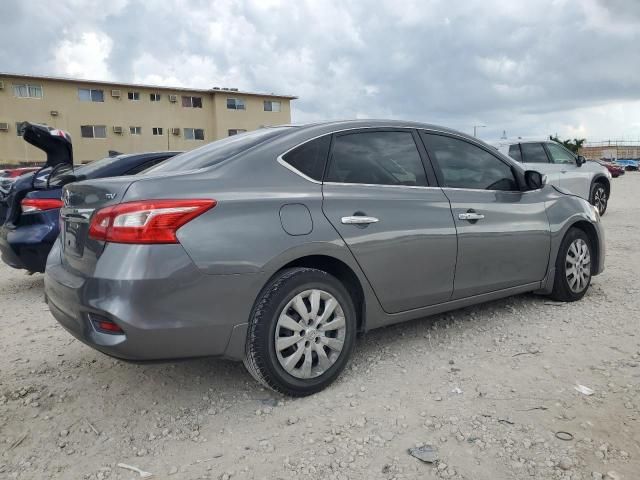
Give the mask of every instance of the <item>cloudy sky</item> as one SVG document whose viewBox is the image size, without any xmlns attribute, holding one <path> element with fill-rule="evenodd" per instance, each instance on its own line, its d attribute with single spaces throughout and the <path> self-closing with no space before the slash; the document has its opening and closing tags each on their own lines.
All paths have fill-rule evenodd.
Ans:
<svg viewBox="0 0 640 480">
<path fill-rule="evenodd" d="M 400 118 L 436 123 L 471 132 L 474 125 L 487 125 L 478 132 L 485 139 L 497 138 L 505 129 L 509 136 L 558 134 L 563 137 L 640 139 L 640 0 L 330 0 L 110 0 L 98 2 L 86 0 L 4 0 L 0 22 L 0 71 L 204 88 L 220 86 L 297 95 L 301 98 L 293 103 L 293 121 L 298 122 L 345 118 Z"/>
</svg>

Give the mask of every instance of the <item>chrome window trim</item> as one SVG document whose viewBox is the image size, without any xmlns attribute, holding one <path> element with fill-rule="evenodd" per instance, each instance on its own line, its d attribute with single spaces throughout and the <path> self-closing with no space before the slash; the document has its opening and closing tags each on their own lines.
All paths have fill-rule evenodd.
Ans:
<svg viewBox="0 0 640 480">
<path fill-rule="evenodd" d="M 477 189 L 467 188 L 447 187 L 442 187 L 442 191 L 451 190 L 461 191 L 480 192 L 497 192 L 517 194 L 521 194 L 530 192 L 532 191 L 510 190 L 501 190 Z"/>
<path fill-rule="evenodd" d="M 324 185 L 337 186 L 348 186 L 352 187 L 355 186 L 372 187 L 395 188 L 421 189 L 442 189 L 437 186 L 421 186 L 399 185 L 373 184 L 357 183 L 332 182 L 324 182 Z"/>
</svg>

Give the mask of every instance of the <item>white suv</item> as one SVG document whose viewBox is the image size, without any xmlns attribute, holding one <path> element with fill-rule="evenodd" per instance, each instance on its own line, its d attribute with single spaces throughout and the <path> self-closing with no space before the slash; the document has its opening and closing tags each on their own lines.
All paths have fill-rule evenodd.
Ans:
<svg viewBox="0 0 640 480">
<path fill-rule="evenodd" d="M 559 143 L 549 140 L 526 140 L 522 139 L 508 140 L 504 139 L 496 142 L 490 142 L 495 148 L 519 162 L 527 169 L 538 171 L 547 176 L 547 182 L 569 191 L 587 200 L 598 209 L 601 216 L 605 213 L 610 195 L 610 183 L 611 175 L 605 167 L 593 161 L 588 161 L 582 156 L 577 156 Z"/>
</svg>

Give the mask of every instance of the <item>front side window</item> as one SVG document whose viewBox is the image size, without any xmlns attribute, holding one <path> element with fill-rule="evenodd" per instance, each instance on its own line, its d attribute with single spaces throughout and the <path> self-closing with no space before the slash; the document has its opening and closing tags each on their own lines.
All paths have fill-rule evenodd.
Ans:
<svg viewBox="0 0 640 480">
<path fill-rule="evenodd" d="M 403 186 L 427 186 L 426 176 L 422 162 L 411 132 L 385 131 L 340 135 L 335 138 L 329 167 L 325 181 L 332 182 L 362 184 L 390 185 Z"/>
<path fill-rule="evenodd" d="M 264 101 L 264 111 L 273 112 L 280 112 L 281 110 L 281 102 L 279 101 Z"/>
<path fill-rule="evenodd" d="M 522 143 L 521 146 L 523 161 L 526 163 L 549 163 L 549 161 L 543 146 L 541 143 Z"/>
<path fill-rule="evenodd" d="M 141 135 L 141 127 L 139 126 L 130 126 L 130 134 L 133 135 Z"/>
<path fill-rule="evenodd" d="M 522 162 L 522 154 L 520 148 L 520 144 L 510 145 L 508 155 L 515 160 L 519 162 Z"/>
<path fill-rule="evenodd" d="M 182 96 L 182 105 L 183 107 L 192 108 L 202 108 L 202 99 L 201 97 L 189 96 Z"/>
<path fill-rule="evenodd" d="M 16 130 L 17 136 L 23 136 L 24 134 L 25 122 L 19 121 L 20 122 L 16 122 Z"/>
<path fill-rule="evenodd" d="M 550 155 L 553 164 L 575 164 L 575 158 L 573 154 L 561 146 L 555 143 L 547 143 L 546 145 Z"/>
<path fill-rule="evenodd" d="M 161 127 L 153 127 L 152 130 L 152 134 L 155 136 L 159 136 L 163 135 L 163 128 Z"/>
<path fill-rule="evenodd" d="M 285 162 L 303 174 L 312 179 L 317 181 L 321 181 L 324 172 L 325 164 L 327 158 L 330 145 L 331 136 L 327 135 L 322 137 L 315 139 L 305 143 L 285 154 L 282 158 Z"/>
<path fill-rule="evenodd" d="M 446 136 L 420 132 L 428 147 L 430 156 L 435 160 L 441 172 L 444 187 L 483 190 L 494 190 L 509 191 L 520 190 L 510 166 L 485 150 L 464 140 Z"/>
<path fill-rule="evenodd" d="M 81 128 L 81 137 L 86 138 L 106 138 L 106 126 L 102 125 L 82 125 Z"/>
<path fill-rule="evenodd" d="M 227 109 L 238 110 L 245 110 L 245 105 L 244 100 L 236 98 L 227 98 Z"/>
<path fill-rule="evenodd" d="M 104 94 L 103 90 L 91 89 L 84 89 L 80 88 L 78 91 L 78 96 L 80 101 L 100 102 L 104 102 Z"/>
<path fill-rule="evenodd" d="M 150 96 L 150 101 L 153 102 L 157 102 L 161 100 L 161 94 L 157 93 L 151 93 Z"/>
<path fill-rule="evenodd" d="M 187 140 L 204 140 L 204 131 L 203 129 L 193 128 L 184 128 L 184 138 Z"/>
<path fill-rule="evenodd" d="M 228 136 L 231 136 L 236 135 L 242 133 L 244 133 L 248 130 L 244 129 L 229 129 L 228 132 Z"/>
<path fill-rule="evenodd" d="M 41 99 L 43 96 L 42 90 L 42 86 L 38 85 L 19 84 L 14 84 L 13 87 L 15 97 L 24 98 L 32 98 Z"/>
</svg>

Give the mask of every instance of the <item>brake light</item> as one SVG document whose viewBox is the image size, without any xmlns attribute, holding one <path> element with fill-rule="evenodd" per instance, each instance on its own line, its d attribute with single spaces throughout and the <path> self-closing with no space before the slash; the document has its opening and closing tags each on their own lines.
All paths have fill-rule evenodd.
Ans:
<svg viewBox="0 0 640 480">
<path fill-rule="evenodd" d="M 89 235 L 92 239 L 116 243 L 148 244 L 165 243 L 179 243 L 176 234 L 178 229 L 193 219 L 210 209 L 216 206 L 216 201 L 199 199 L 189 200 L 155 200 L 128 202 L 104 208 L 96 212 L 93 216 L 90 224 Z"/>
<path fill-rule="evenodd" d="M 28 213 L 48 210 L 61 208 L 63 204 L 62 200 L 58 199 L 44 198 L 40 199 L 32 198 L 34 199 L 29 198 L 21 200 L 21 208 L 23 213 Z"/>
</svg>

